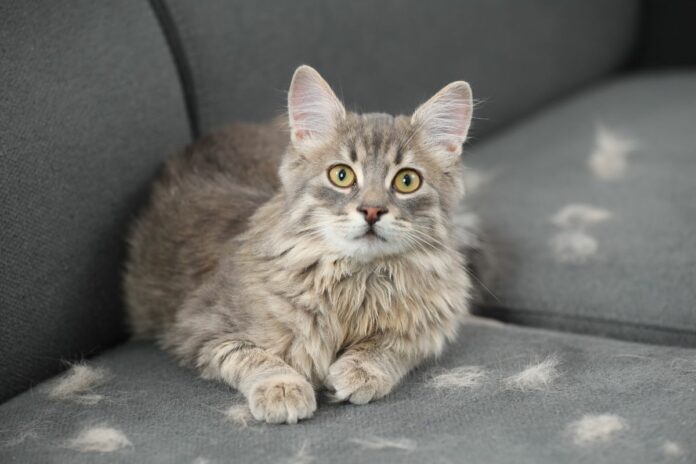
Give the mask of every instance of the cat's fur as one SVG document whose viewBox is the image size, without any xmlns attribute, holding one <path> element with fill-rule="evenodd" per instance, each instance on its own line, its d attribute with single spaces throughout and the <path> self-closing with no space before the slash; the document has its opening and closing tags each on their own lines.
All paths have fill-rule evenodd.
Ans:
<svg viewBox="0 0 696 464">
<path fill-rule="evenodd" d="M 252 413 L 258 420 L 292 423 L 311 416 L 316 408 L 315 388 L 327 386 L 338 399 L 362 404 L 386 395 L 408 371 L 424 359 L 440 353 L 467 314 L 472 287 L 452 226 L 452 217 L 463 190 L 460 154 L 470 123 L 472 109 L 470 87 L 462 81 L 450 84 L 416 111 L 412 117 L 347 113 L 328 85 L 311 67 L 297 69 L 289 93 L 289 135 L 282 125 L 239 125 L 207 137 L 168 161 L 154 187 L 150 203 L 131 231 L 125 286 L 131 326 L 135 336 L 153 337 L 186 364 L 199 370 L 205 378 L 219 379 L 239 389 L 248 399 Z M 399 194 L 390 187 L 394 175 L 402 167 L 416 168 L 423 176 L 422 188 L 411 194 Z M 357 175 L 357 186 L 345 190 L 331 185 L 326 171 L 337 162 L 351 166 Z M 387 207 L 388 211 L 375 225 L 376 236 L 367 236 L 368 224 L 357 208 L 362 205 Z"/>
</svg>

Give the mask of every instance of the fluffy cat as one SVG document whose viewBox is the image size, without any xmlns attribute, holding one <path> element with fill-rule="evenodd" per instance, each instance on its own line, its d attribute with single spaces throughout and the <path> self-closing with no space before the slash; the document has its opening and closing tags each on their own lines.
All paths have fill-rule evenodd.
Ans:
<svg viewBox="0 0 696 464">
<path fill-rule="evenodd" d="M 293 76 L 288 99 L 289 138 L 282 124 L 233 126 L 229 130 L 208 136 L 168 161 L 154 185 L 149 205 L 131 229 L 125 287 L 131 328 L 135 336 L 154 338 L 185 364 L 199 370 L 203 377 L 222 380 L 245 394 L 254 418 L 273 423 L 293 423 L 311 416 L 316 409 L 315 388 L 328 387 L 336 399 L 361 404 L 383 397 L 419 362 L 442 352 L 447 341 L 451 341 L 467 312 L 473 289 L 452 223 L 463 189 L 462 145 L 466 138 L 473 112 L 470 85 L 461 81 L 449 84 L 409 116 L 349 113 L 315 69 L 301 65 Z"/>
</svg>

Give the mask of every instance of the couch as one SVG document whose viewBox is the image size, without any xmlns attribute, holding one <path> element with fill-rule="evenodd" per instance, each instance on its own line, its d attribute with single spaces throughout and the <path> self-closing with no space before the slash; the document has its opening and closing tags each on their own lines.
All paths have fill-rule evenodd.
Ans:
<svg viewBox="0 0 696 464">
<path fill-rule="evenodd" d="M 695 462 L 696 454 L 696 66 L 693 3 L 626 0 L 515 1 L 303 0 L 288 2 L 225 0 L 122 0 L 118 2 L 10 0 L 0 5 L 0 399 L 0 462 L 182 462 L 375 462 L 422 463 Z M 475 122 L 465 152 L 469 201 L 481 215 L 501 271 L 473 310 L 500 323 L 466 325 L 445 355 L 418 368 L 389 396 L 365 407 L 331 403 L 322 397 L 316 416 L 293 427 L 231 421 L 226 409 L 244 403 L 241 395 L 220 383 L 202 380 L 150 343 L 127 340 L 121 286 L 125 231 L 147 197 L 148 185 L 168 154 L 235 120 L 264 120 L 280 114 L 292 69 L 304 62 L 319 69 L 352 110 L 405 113 L 450 80 L 468 79 L 478 100 Z M 82 361 L 109 374 L 107 381 L 91 390 L 92 400 L 56 399 L 49 391 L 70 363 Z M 113 449 L 77 450 L 74 438 L 94 426 L 120 431 Z M 519 382 L 521 373 L 533 376 L 548 367 L 536 383 Z"/>
</svg>

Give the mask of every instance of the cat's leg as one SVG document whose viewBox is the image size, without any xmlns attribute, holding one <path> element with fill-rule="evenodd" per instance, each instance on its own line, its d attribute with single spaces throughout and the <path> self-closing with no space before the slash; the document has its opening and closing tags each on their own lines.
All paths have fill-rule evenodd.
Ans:
<svg viewBox="0 0 696 464">
<path fill-rule="evenodd" d="M 243 341 L 227 340 L 228 341 L 208 343 L 200 352 L 197 362 L 203 373 L 204 377 L 221 379 L 241 391 L 247 398 L 251 412 L 256 419 L 272 423 L 295 423 L 299 420 L 311 417 L 316 409 L 315 393 L 312 385 L 294 369 L 277 356 L 248 342 Z"/>
<path fill-rule="evenodd" d="M 230 294 L 228 281 L 221 279 L 218 283 L 214 282 L 202 286 L 186 300 L 172 325 L 162 331 L 161 344 L 185 364 L 199 371 L 204 378 L 220 380 L 237 389 L 246 397 L 251 413 L 256 419 L 272 423 L 295 423 L 299 420 L 311 417 L 316 409 L 315 389 L 306 378 L 277 355 L 264 348 L 253 336 L 264 329 L 263 324 L 251 323 L 250 310 L 244 311 L 236 304 L 234 299 L 224 300 Z"/>
<path fill-rule="evenodd" d="M 375 338 L 363 341 L 350 347 L 330 366 L 328 375 L 325 381 L 325 385 L 333 390 L 335 399 L 342 401 L 349 401 L 355 404 L 364 404 L 382 397 L 389 393 L 412 368 L 424 358 L 418 353 L 399 350 L 385 338 Z"/>
</svg>

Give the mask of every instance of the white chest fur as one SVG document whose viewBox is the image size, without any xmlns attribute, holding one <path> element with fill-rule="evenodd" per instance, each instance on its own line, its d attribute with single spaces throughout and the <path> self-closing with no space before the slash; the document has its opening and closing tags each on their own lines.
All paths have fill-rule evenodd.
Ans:
<svg viewBox="0 0 696 464">
<path fill-rule="evenodd" d="M 453 338 L 463 314 L 467 313 L 467 305 L 471 284 L 459 257 L 432 253 L 421 256 L 387 259 L 367 264 L 345 260 L 328 258 L 320 259 L 301 268 L 289 269 L 282 277 L 277 273 L 266 281 L 268 300 L 278 324 L 283 326 L 285 336 L 278 340 L 268 340 L 273 350 L 294 367 L 317 382 L 322 382 L 338 352 L 371 336 L 389 337 L 409 348 L 427 354 L 438 354 L 446 340 Z"/>
</svg>

